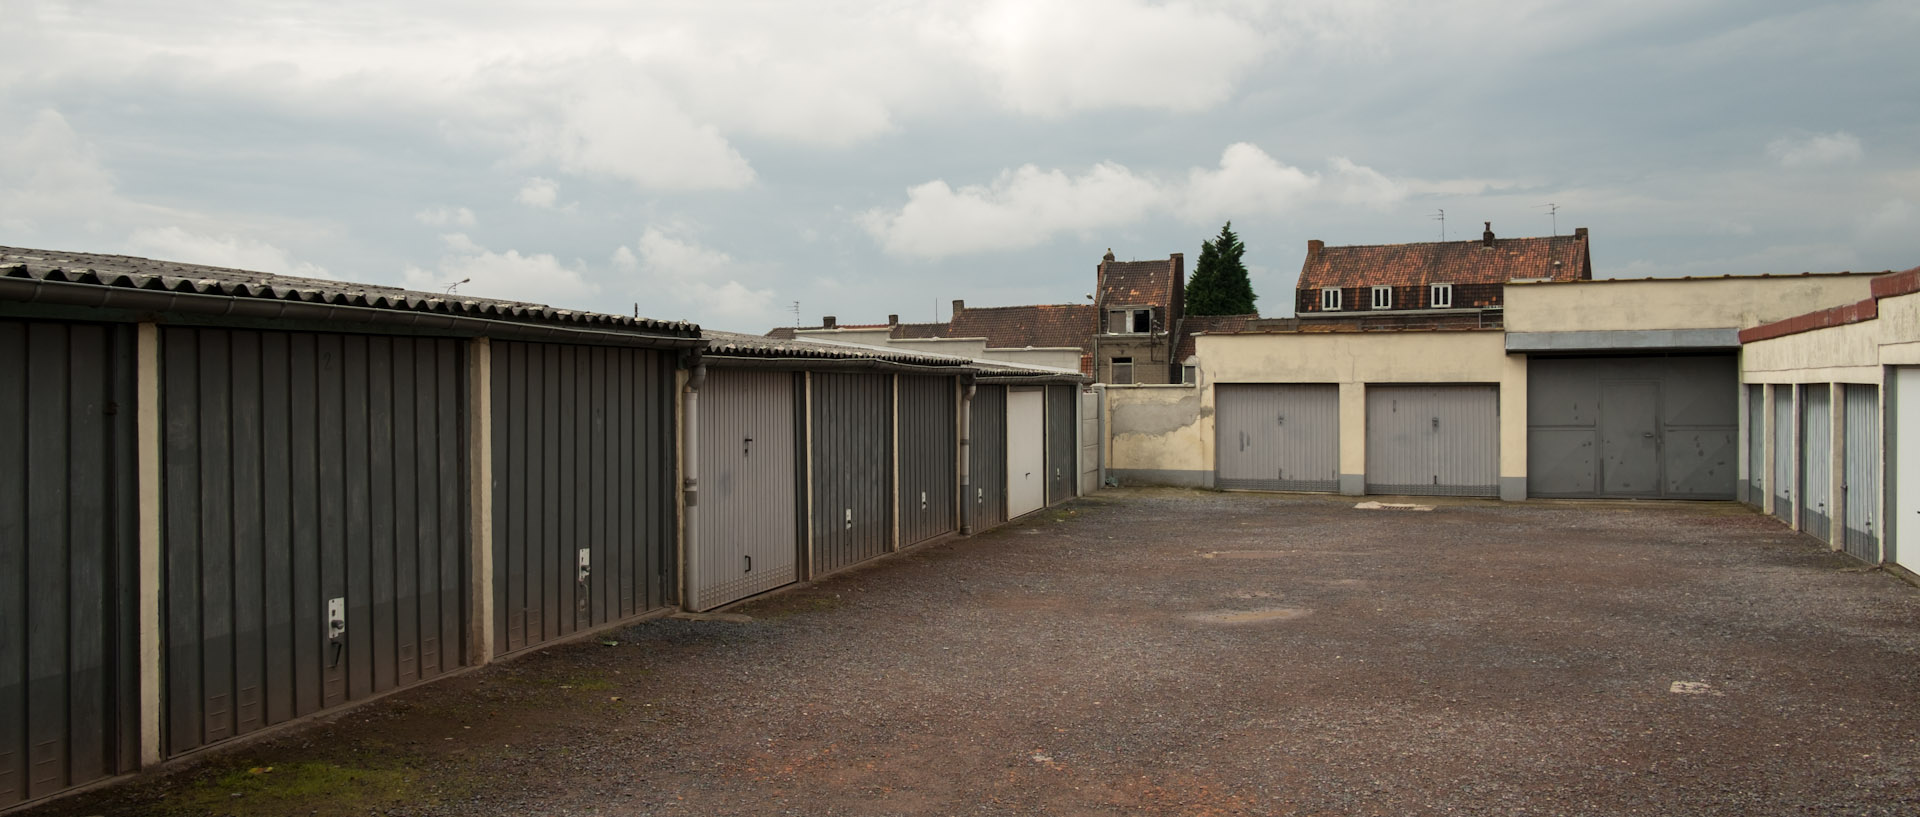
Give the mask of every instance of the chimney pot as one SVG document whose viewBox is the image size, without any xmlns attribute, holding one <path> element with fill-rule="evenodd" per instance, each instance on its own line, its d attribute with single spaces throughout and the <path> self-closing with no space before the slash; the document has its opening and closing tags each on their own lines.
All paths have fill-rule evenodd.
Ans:
<svg viewBox="0 0 1920 817">
<path fill-rule="evenodd" d="M 891 326 L 899 324 L 899 316 L 896 314 L 888 314 L 888 325 Z"/>
<path fill-rule="evenodd" d="M 822 316 L 823 328 L 832 329 L 837 327 L 837 318 L 834 316 L 828 315 L 830 316 Z"/>
<path fill-rule="evenodd" d="M 964 299 L 954 299 L 952 302 L 952 316 L 957 317 L 958 314 L 964 310 Z"/>
<path fill-rule="evenodd" d="M 1112 262 L 1116 259 L 1110 247 L 1103 256 L 1103 261 L 1108 262 Z"/>
<path fill-rule="evenodd" d="M 1490 248 L 1494 245 L 1495 236 L 1491 229 L 1491 222 L 1484 222 L 1485 230 L 1483 233 L 1483 246 Z"/>
</svg>

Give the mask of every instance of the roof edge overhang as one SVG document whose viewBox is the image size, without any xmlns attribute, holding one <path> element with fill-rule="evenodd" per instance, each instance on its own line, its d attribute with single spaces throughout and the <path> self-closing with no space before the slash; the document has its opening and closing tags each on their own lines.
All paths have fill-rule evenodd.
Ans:
<svg viewBox="0 0 1920 817">
<path fill-rule="evenodd" d="M 711 367 L 769 369 L 796 371 L 821 370 L 844 371 L 868 371 L 959 376 L 974 371 L 964 366 L 954 365 L 926 365 L 871 358 L 835 358 L 792 356 L 746 356 L 708 353 L 702 355 L 702 363 Z"/>
<path fill-rule="evenodd" d="M 1552 332 L 1506 332 L 1505 350 L 1511 353 L 1605 352 L 1652 352 L 1708 350 L 1738 350 L 1740 345 L 1738 328 L 1724 328 L 1641 330 L 1599 330 Z"/>
<path fill-rule="evenodd" d="M 201 293 L 127 288 L 80 283 L 0 277 L 0 301 L 14 304 L 116 310 L 155 315 L 173 314 L 218 319 L 299 321 L 338 325 L 345 331 L 372 331 L 385 326 L 416 332 L 441 332 L 458 336 L 671 349 L 703 349 L 709 341 L 699 336 L 678 336 L 515 321 L 426 312 Z"/>
</svg>

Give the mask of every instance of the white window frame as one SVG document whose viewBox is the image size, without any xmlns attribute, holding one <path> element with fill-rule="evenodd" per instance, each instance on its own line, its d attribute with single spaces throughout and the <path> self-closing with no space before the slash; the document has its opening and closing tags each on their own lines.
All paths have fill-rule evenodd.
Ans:
<svg viewBox="0 0 1920 817">
<path fill-rule="evenodd" d="M 1107 315 L 1107 334 L 1151 334 L 1152 316 L 1152 308 L 1137 308 L 1129 307 L 1109 309 Z M 1148 329 L 1144 331 L 1134 330 L 1134 326 L 1141 313 L 1145 313 Z"/>
<path fill-rule="evenodd" d="M 1389 286 L 1373 286 L 1371 290 L 1371 308 L 1376 309 L 1392 309 L 1392 302 L 1393 288 Z"/>
<path fill-rule="evenodd" d="M 1435 283 L 1430 285 L 1430 308 L 1452 308 L 1452 285 L 1448 283 Z"/>
<path fill-rule="evenodd" d="M 1342 293 L 1340 288 L 1322 288 L 1320 292 L 1321 300 L 1321 310 L 1326 311 L 1342 311 Z"/>
<path fill-rule="evenodd" d="M 1110 377 L 1113 385 L 1129 385 L 1135 383 L 1134 366 L 1132 357 L 1113 357 L 1110 362 Z M 1120 374 L 1123 364 L 1125 368 L 1126 378 L 1121 380 Z"/>
</svg>

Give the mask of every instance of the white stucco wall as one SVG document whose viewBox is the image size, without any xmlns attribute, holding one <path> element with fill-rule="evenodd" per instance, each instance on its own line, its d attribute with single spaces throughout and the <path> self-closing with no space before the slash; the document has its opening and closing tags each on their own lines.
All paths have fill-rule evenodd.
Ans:
<svg viewBox="0 0 1920 817">
<path fill-rule="evenodd" d="M 1512 282 L 1504 288 L 1505 328 L 1511 332 L 1547 332 L 1745 328 L 1869 298 L 1872 274 L 1839 273 L 1814 275 L 1681 279 L 1602 280 L 1579 282 Z"/>
<path fill-rule="evenodd" d="M 1108 438 L 1107 471 L 1125 483 L 1196 485 L 1209 484 L 1211 469 L 1208 447 L 1211 433 L 1211 411 L 1202 409 L 1200 388 L 1183 385 L 1110 385 L 1105 385 Z"/>
<path fill-rule="evenodd" d="M 1742 381 L 1746 383 L 1882 383 L 1883 365 L 1920 365 L 1920 293 L 1880 299 L 1878 319 L 1815 330 L 1745 344 L 1742 349 Z"/>
<path fill-rule="evenodd" d="M 1026 365 L 1044 366 L 1079 371 L 1081 366 L 1082 350 L 1072 347 L 1032 347 L 1028 348 L 988 348 L 978 357 Z"/>
</svg>

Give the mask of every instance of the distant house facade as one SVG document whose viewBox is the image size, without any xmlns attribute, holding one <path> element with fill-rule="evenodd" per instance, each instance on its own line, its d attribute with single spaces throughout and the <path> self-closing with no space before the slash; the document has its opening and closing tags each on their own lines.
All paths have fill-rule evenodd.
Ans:
<svg viewBox="0 0 1920 817">
<path fill-rule="evenodd" d="M 1593 279 L 1587 228 L 1578 228 L 1569 236 L 1497 239 L 1488 223 L 1480 241 L 1465 241 L 1328 247 L 1320 240 L 1311 240 L 1296 289 L 1297 328 L 1332 327 L 1370 329 L 1419 328 L 1492 328 L 1502 325 L 1504 285 L 1518 281 L 1581 281 Z"/>
</svg>

